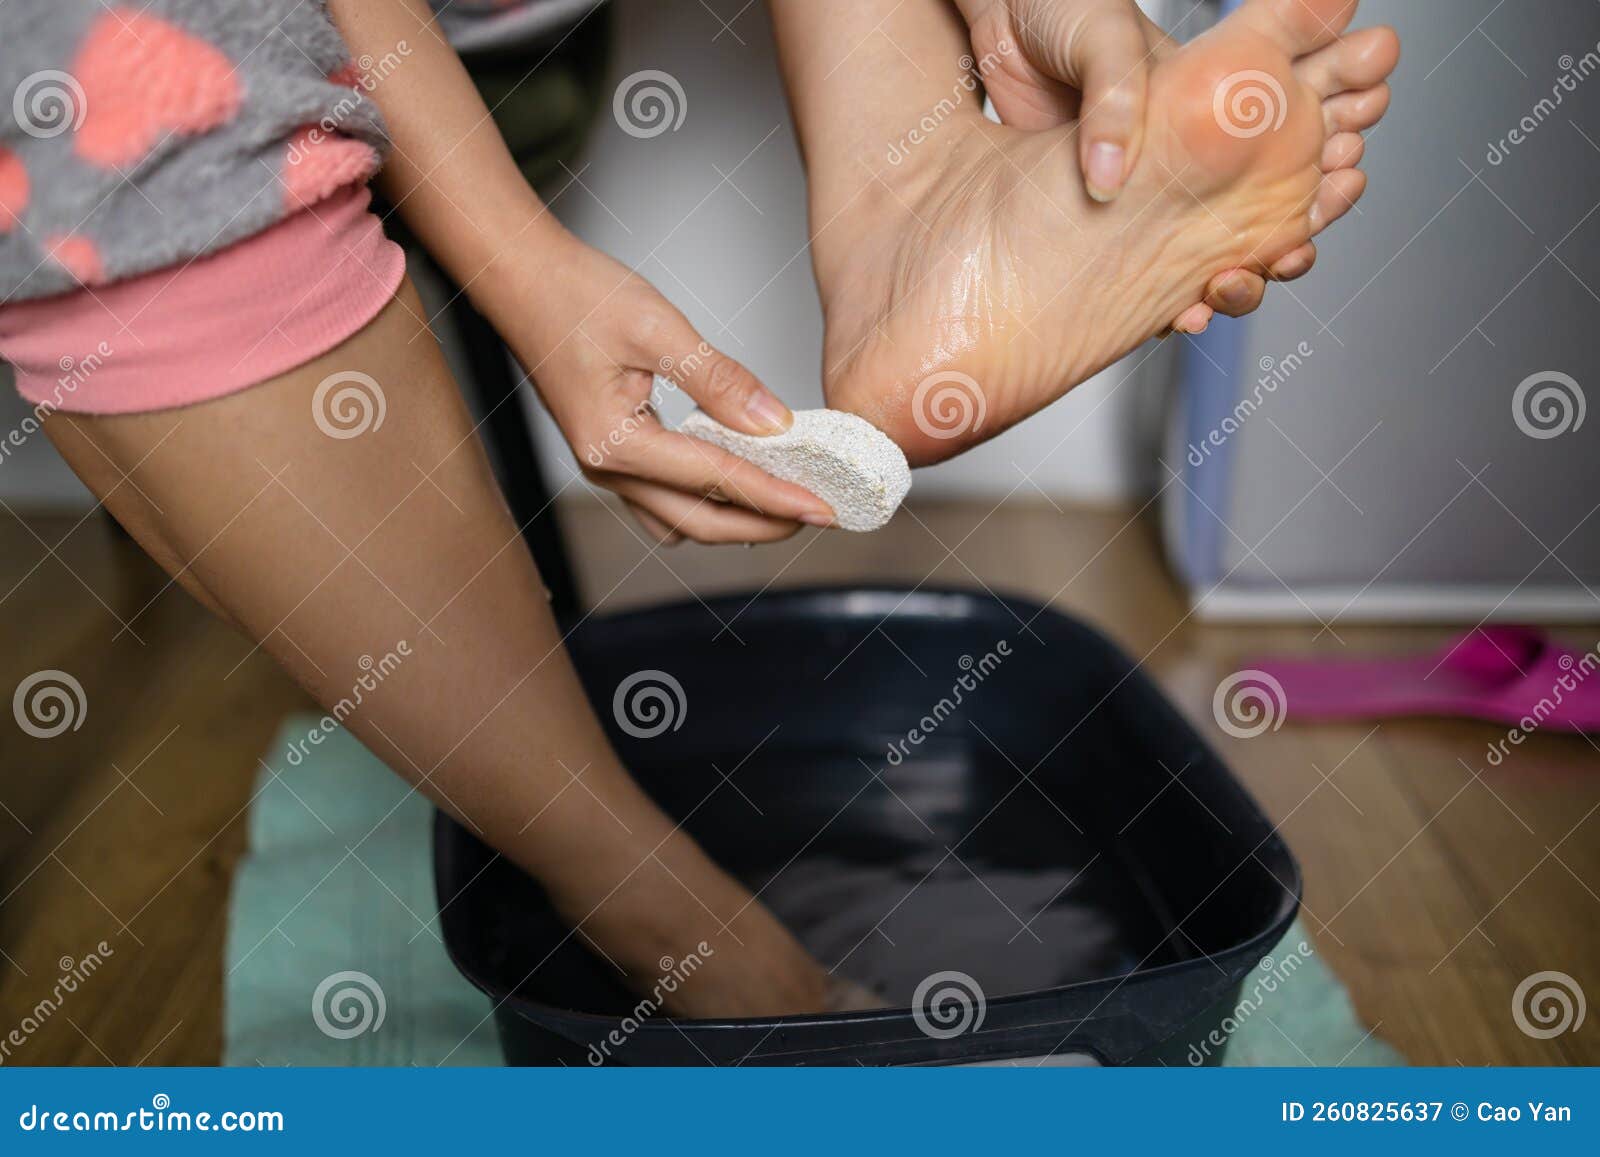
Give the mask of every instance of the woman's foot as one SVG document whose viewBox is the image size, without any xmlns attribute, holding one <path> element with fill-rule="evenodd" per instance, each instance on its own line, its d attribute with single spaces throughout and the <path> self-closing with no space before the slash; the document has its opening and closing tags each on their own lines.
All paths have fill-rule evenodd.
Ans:
<svg viewBox="0 0 1600 1157">
<path fill-rule="evenodd" d="M 1154 69 L 1143 158 L 1117 202 L 1098 206 L 1082 192 L 1071 129 L 1029 133 L 987 122 L 969 101 L 868 193 L 834 206 L 817 194 L 812 220 L 827 223 L 814 240 L 813 253 L 826 316 L 825 387 L 830 405 L 862 414 L 900 443 L 915 464 L 939 461 L 1007 429 L 1162 330 L 1200 298 L 1211 276 L 1235 267 L 1283 278 L 1306 272 L 1314 255 L 1310 239 L 1349 209 L 1365 188 L 1359 132 L 1375 124 L 1388 105 L 1386 78 L 1398 60 L 1398 40 L 1387 28 L 1342 35 L 1358 0 L 1248 0 L 1242 8 Z M 892 138 L 901 131 L 887 112 L 884 126 Z M 839 189 L 840 181 L 818 180 L 813 189 Z"/>
</svg>

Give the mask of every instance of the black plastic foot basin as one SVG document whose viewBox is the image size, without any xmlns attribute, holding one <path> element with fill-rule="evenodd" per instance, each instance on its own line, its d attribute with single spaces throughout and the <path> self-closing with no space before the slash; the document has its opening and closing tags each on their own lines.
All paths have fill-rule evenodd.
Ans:
<svg viewBox="0 0 1600 1157">
<path fill-rule="evenodd" d="M 588 692 L 628 768 L 724 867 L 748 883 L 828 967 L 877 991 L 890 1011 L 729 1021 L 672 1020 L 633 993 L 558 920 L 537 884 L 441 815 L 435 841 L 437 890 L 447 948 L 463 974 L 490 996 L 510 1063 L 737 1064 L 965 1063 L 1047 1057 L 1118 1064 L 1218 1058 L 1218 1047 L 1189 1048 L 1216 1030 L 1245 978 L 1286 930 L 1298 906 L 1300 873 L 1287 848 L 1226 768 L 1124 653 L 1090 628 L 1032 603 L 972 592 L 832 589 L 725 597 L 587 621 L 569 640 Z M 698 965 L 686 958 L 637 983 L 648 994 Z M 740 950 L 725 934 L 707 943 L 713 953 Z"/>
</svg>

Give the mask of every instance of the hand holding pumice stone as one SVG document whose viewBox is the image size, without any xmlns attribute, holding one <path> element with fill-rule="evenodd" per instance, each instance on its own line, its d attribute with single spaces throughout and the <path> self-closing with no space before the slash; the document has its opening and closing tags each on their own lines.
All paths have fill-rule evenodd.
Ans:
<svg viewBox="0 0 1600 1157">
<path fill-rule="evenodd" d="M 791 428 L 777 435 L 755 436 L 731 430 L 697 408 L 679 425 L 679 432 L 704 440 L 745 459 L 775 477 L 799 485 L 827 502 L 836 513 L 836 525 L 848 531 L 872 531 L 886 525 L 911 487 L 910 470 L 904 453 L 890 438 L 857 414 L 827 409 L 794 411 Z"/>
</svg>

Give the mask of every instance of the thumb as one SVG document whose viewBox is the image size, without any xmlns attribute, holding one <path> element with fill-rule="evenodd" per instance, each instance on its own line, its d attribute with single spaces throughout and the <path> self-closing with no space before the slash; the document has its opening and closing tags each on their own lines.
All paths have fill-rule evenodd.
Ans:
<svg viewBox="0 0 1600 1157">
<path fill-rule="evenodd" d="M 1089 195 L 1101 202 L 1113 200 L 1121 191 L 1136 162 L 1142 142 L 1152 53 L 1143 17 L 1132 0 L 1103 0 L 1079 7 L 1070 16 L 1036 20 L 1022 37 L 1037 65 L 1061 81 L 1082 90 L 1082 101 L 1078 132 L 1080 161 Z"/>
<path fill-rule="evenodd" d="M 662 358 L 658 364 L 662 375 L 677 384 L 711 417 L 734 430 L 753 435 L 773 435 L 787 430 L 794 419 L 788 408 L 739 362 L 715 349 L 681 315 L 672 346 L 690 351 L 674 359 Z"/>
</svg>

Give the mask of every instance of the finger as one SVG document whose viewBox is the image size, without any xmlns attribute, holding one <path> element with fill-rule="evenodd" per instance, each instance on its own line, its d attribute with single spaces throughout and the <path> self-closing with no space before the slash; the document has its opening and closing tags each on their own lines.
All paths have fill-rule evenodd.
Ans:
<svg viewBox="0 0 1600 1157">
<path fill-rule="evenodd" d="M 1265 280 L 1257 274 L 1243 269 L 1228 270 L 1213 279 L 1208 288 L 1205 302 L 1217 313 L 1232 317 L 1240 317 L 1255 311 L 1262 303 L 1266 289 Z"/>
<path fill-rule="evenodd" d="M 706 544 L 773 542 L 789 538 L 801 528 L 798 522 L 761 515 L 739 507 L 670 489 L 655 483 L 631 478 L 620 480 L 613 489 L 629 502 L 646 510 L 673 533 Z"/>
<path fill-rule="evenodd" d="M 1271 277 L 1278 281 L 1287 281 L 1299 278 L 1310 272 L 1317 258 L 1317 249 L 1314 244 L 1306 243 L 1274 262 L 1269 270 Z"/>
<path fill-rule="evenodd" d="M 1067 84 L 1053 74 L 1070 70 L 1057 64 L 1046 70 L 1034 62 L 1027 53 L 1010 52 L 1002 58 L 1003 72 L 986 78 L 986 93 L 1003 123 L 1027 131 L 1041 131 L 1066 126 L 1076 126 L 1082 112 L 1083 96 L 1077 83 Z M 1177 50 L 1178 46 L 1160 27 L 1141 12 L 1135 12 L 1151 64 L 1158 62 Z M 1003 23 L 1003 29 L 989 39 L 1011 37 L 1012 25 L 1002 5 L 989 6 L 974 24 L 974 45 L 979 41 L 979 24 L 986 19 Z M 1036 35 L 1026 46 L 1036 57 L 1043 54 L 1043 44 L 1049 37 Z M 1022 26 L 1030 32 L 1037 32 L 1041 23 L 1037 17 L 1030 17 Z"/>
<path fill-rule="evenodd" d="M 1214 315 L 1214 311 L 1207 304 L 1199 303 L 1187 308 L 1173 323 L 1171 327 L 1172 332 L 1192 334 L 1202 334 L 1208 327 Z"/>
<path fill-rule="evenodd" d="M 680 313 L 669 321 L 672 331 L 666 335 L 667 348 L 692 351 L 677 355 L 671 365 L 671 377 L 707 413 L 726 426 L 746 434 L 769 435 L 784 432 L 792 422 L 792 414 L 777 397 L 768 391 L 752 373 L 738 362 L 710 346 Z M 661 367 L 666 361 L 655 357 L 661 350 L 653 348 L 637 350 L 648 366 Z"/>
<path fill-rule="evenodd" d="M 1361 170 L 1352 168 L 1329 173 L 1323 177 L 1309 214 L 1312 236 L 1316 236 L 1349 211 L 1364 193 L 1367 183 L 1367 174 Z"/>
<path fill-rule="evenodd" d="M 834 513 L 827 503 L 801 487 L 773 477 L 746 460 L 702 440 L 673 431 L 662 431 L 652 434 L 642 445 L 638 458 L 630 463 L 630 471 L 679 491 L 715 497 L 757 513 L 815 525 L 831 525 Z"/>
<path fill-rule="evenodd" d="M 625 504 L 646 532 L 660 545 L 666 547 L 676 546 L 682 541 L 683 536 L 666 523 L 662 521 L 636 502 L 624 499 Z"/>
<path fill-rule="evenodd" d="M 1386 83 L 1361 91 L 1343 93 L 1325 100 L 1322 107 L 1326 131 L 1329 135 L 1342 132 L 1362 132 L 1377 124 L 1387 110 L 1390 100 L 1390 87 Z"/>
<path fill-rule="evenodd" d="M 1294 67 L 1297 76 L 1323 99 L 1346 91 L 1367 89 L 1381 82 L 1393 72 L 1399 57 L 1399 41 L 1393 30 L 1386 27 L 1371 27 L 1354 32 L 1297 61 Z"/>
<path fill-rule="evenodd" d="M 1138 158 L 1143 136 L 1151 55 L 1140 13 L 1128 0 L 1108 0 L 1076 24 L 1068 45 L 1049 47 L 1045 60 L 1063 68 L 1057 79 L 1081 85 L 1083 96 L 1079 133 L 1080 158 L 1089 195 L 1099 202 L 1110 202 L 1120 193 Z"/>
<path fill-rule="evenodd" d="M 1349 132 L 1341 132 L 1329 137 L 1325 145 L 1320 165 L 1322 172 L 1327 173 L 1358 166 L 1364 154 L 1365 140 L 1359 133 Z"/>
</svg>

